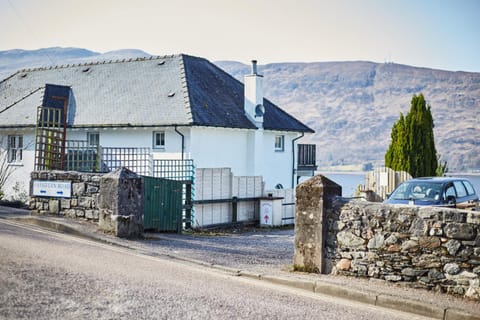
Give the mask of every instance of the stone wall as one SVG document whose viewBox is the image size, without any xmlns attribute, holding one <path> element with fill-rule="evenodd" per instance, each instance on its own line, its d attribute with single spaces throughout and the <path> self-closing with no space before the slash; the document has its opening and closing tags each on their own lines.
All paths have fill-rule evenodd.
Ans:
<svg viewBox="0 0 480 320">
<path fill-rule="evenodd" d="M 143 199 L 143 187 L 142 178 L 135 173 L 125 168 L 104 175 L 100 180 L 100 192 L 98 200 L 98 207 L 100 211 L 99 218 L 99 225 L 102 230 L 113 232 L 116 236 L 125 237 L 135 237 L 142 234 L 144 230 L 143 225 L 144 202 Z"/>
<path fill-rule="evenodd" d="M 37 171 L 31 173 L 31 180 L 30 195 L 32 195 L 32 185 L 34 180 L 63 181 L 72 181 L 72 198 L 57 198 L 37 197 L 31 196 L 29 204 L 30 211 L 35 214 L 47 214 L 64 216 L 72 218 L 83 218 L 94 221 L 99 221 L 99 213 L 98 202 L 101 174 L 84 173 L 65 171 Z"/>
<path fill-rule="evenodd" d="M 322 273 L 325 268 L 325 261 L 322 249 L 324 245 L 326 234 L 326 230 L 322 223 L 324 220 L 324 214 L 327 208 L 331 207 L 332 199 L 337 196 L 341 196 L 342 192 L 341 186 L 340 186 L 322 175 L 318 175 L 297 186 L 296 191 L 295 234 L 294 268 L 299 271 L 314 272 Z"/>
<path fill-rule="evenodd" d="M 402 206 L 393 206 L 374 203 L 337 200 L 326 212 L 324 224 L 327 229 L 326 243 L 324 257 L 327 262 L 327 272 L 345 275 L 377 278 L 393 282 L 402 282 L 402 284 L 461 295 L 480 300 L 480 212 L 468 211 L 443 208 L 434 208 Z"/>
<path fill-rule="evenodd" d="M 294 266 L 297 270 L 375 278 L 417 288 L 424 288 L 467 297 L 476 300 L 480 300 L 480 212 L 443 208 L 387 205 L 357 200 L 348 200 L 335 196 L 335 192 L 324 192 L 324 190 L 335 190 L 334 186 L 325 188 L 325 184 L 333 183 L 323 178 L 315 177 L 296 187 L 297 199 Z"/>
<path fill-rule="evenodd" d="M 97 174 L 66 171 L 44 171 L 32 172 L 30 191 L 31 198 L 29 207 L 33 214 L 43 214 L 64 216 L 72 218 L 86 219 L 98 223 L 99 229 L 113 234 L 120 237 L 136 237 L 143 234 L 143 215 L 144 207 L 142 178 L 133 172 L 125 168 L 121 168 L 107 174 Z M 67 198 L 37 196 L 33 196 L 33 185 L 35 180 L 58 181 L 66 182 L 71 181 L 71 197 Z"/>
</svg>

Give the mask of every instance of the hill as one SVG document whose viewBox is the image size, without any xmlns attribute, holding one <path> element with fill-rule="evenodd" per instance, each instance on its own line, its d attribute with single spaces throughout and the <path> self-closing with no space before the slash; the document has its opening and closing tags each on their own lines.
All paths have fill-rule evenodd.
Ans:
<svg viewBox="0 0 480 320">
<path fill-rule="evenodd" d="M 321 166 L 376 164 L 381 165 L 390 140 L 391 127 L 401 112 L 407 114 L 413 94 L 423 93 L 432 109 L 435 127 L 434 132 L 437 150 L 443 160 L 447 160 L 450 171 L 468 171 L 480 168 L 480 73 L 455 72 L 422 68 L 390 63 L 381 64 L 370 62 L 358 61 L 353 62 L 283 63 L 267 64 L 258 68 L 265 78 L 264 83 L 265 96 L 285 109 L 314 129 L 317 133 L 301 140 L 317 144 L 317 157 Z M 242 79 L 244 74 L 249 72 L 249 66 L 237 62 L 223 61 L 216 64 L 238 79 Z"/>
<path fill-rule="evenodd" d="M 318 165 L 324 167 L 341 165 L 360 166 L 367 164 L 382 165 L 384 154 L 389 144 L 391 127 L 401 112 L 408 113 L 413 94 L 423 93 L 431 107 L 435 125 L 434 131 L 437 150 L 448 163 L 449 171 L 467 171 L 480 169 L 480 73 L 455 72 L 422 68 L 390 63 L 385 64 L 361 61 L 346 62 L 282 63 L 262 65 L 258 68 L 264 76 L 265 96 L 305 123 L 317 132 L 304 138 L 300 142 L 317 144 Z M 30 51 L 24 50 L 12 50 L 0 52 L 0 78 L 5 78 L 19 69 L 35 67 L 92 61 L 103 61 L 150 56 L 141 50 L 131 49 L 108 52 L 103 54 L 79 48 L 49 48 Z M 250 72 L 250 66 L 234 61 L 218 61 L 217 65 L 241 81 L 244 75 Z"/>
</svg>

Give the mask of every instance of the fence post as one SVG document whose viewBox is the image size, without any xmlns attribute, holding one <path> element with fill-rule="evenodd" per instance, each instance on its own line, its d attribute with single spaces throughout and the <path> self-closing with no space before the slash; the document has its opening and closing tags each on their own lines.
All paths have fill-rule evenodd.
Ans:
<svg viewBox="0 0 480 320">
<path fill-rule="evenodd" d="M 99 144 L 95 147 L 97 147 L 97 158 L 95 170 L 94 172 L 102 172 L 102 155 L 103 151 L 101 146 Z"/>
<path fill-rule="evenodd" d="M 144 224 L 143 225 L 144 203 L 143 186 L 141 177 L 135 173 L 125 168 L 120 168 L 115 171 L 105 175 L 100 180 L 100 190 L 98 206 L 100 211 L 99 214 L 99 226 L 101 230 L 113 232 L 115 236 L 122 237 L 138 237 L 143 234 Z"/>
<path fill-rule="evenodd" d="M 192 214 L 191 216 L 192 208 L 192 183 L 186 183 L 185 186 L 186 190 L 185 201 L 185 209 L 186 207 L 185 214 L 185 227 L 186 229 L 190 229 L 192 225 Z"/>
</svg>

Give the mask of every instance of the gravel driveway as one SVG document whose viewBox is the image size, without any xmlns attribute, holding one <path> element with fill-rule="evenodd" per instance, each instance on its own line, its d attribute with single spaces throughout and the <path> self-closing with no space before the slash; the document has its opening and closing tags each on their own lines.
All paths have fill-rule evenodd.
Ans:
<svg viewBox="0 0 480 320">
<path fill-rule="evenodd" d="M 249 229 L 250 231 L 242 231 L 241 233 L 223 232 L 210 232 L 187 234 L 146 234 L 147 240 L 143 241 L 143 245 L 161 252 L 187 257 L 205 262 L 239 269 L 252 271 L 262 273 L 276 269 L 280 270 L 289 268 L 293 264 L 294 244 L 294 231 L 292 227 L 289 229 Z"/>
</svg>

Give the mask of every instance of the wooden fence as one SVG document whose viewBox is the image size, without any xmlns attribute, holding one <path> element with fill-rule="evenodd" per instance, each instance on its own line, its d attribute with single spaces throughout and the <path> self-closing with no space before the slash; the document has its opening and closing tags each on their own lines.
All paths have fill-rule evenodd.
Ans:
<svg viewBox="0 0 480 320">
<path fill-rule="evenodd" d="M 194 225 L 199 227 L 203 226 L 248 221 L 254 221 L 259 219 L 259 208 L 256 199 L 264 195 L 264 184 L 261 176 L 234 176 L 229 168 L 197 168 L 195 178 Z"/>
<path fill-rule="evenodd" d="M 410 174 L 404 171 L 395 171 L 391 169 L 386 167 L 381 167 L 367 173 L 366 180 L 365 191 L 369 191 L 373 192 L 373 199 L 368 199 L 370 200 L 381 201 L 385 200 L 388 194 L 389 194 L 401 183 L 412 178 Z"/>
</svg>

